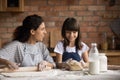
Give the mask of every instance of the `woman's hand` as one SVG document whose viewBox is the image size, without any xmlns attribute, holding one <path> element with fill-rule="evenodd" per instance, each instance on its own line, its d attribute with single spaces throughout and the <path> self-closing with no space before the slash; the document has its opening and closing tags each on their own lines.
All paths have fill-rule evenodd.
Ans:
<svg viewBox="0 0 120 80">
<path fill-rule="evenodd" d="M 9 61 L 7 61 L 7 66 L 10 70 L 14 70 L 18 69 L 20 64 Z"/>
<path fill-rule="evenodd" d="M 41 71 L 50 69 L 52 68 L 47 65 L 50 64 L 46 61 L 41 61 L 38 65 L 38 70 Z"/>
</svg>

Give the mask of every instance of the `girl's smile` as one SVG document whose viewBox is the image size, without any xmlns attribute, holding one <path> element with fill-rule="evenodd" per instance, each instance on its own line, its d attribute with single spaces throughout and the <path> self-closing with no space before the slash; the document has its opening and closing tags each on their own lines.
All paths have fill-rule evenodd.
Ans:
<svg viewBox="0 0 120 80">
<path fill-rule="evenodd" d="M 66 38 L 71 42 L 75 42 L 75 41 L 78 36 L 78 31 L 66 31 Z"/>
</svg>

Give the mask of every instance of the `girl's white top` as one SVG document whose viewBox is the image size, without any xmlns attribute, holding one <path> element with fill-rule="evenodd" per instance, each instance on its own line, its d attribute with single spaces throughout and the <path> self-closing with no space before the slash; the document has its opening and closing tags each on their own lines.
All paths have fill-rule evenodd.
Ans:
<svg viewBox="0 0 120 80">
<path fill-rule="evenodd" d="M 55 47 L 54 52 L 59 54 L 63 54 L 64 50 L 64 49 L 62 41 L 59 41 Z M 78 50 L 78 53 L 82 59 L 82 54 L 90 49 L 89 48 L 84 42 L 81 42 L 82 46 L 81 50 Z M 67 46 L 66 49 L 67 52 L 76 52 L 76 50 L 75 46 L 73 47 L 71 47 Z"/>
</svg>

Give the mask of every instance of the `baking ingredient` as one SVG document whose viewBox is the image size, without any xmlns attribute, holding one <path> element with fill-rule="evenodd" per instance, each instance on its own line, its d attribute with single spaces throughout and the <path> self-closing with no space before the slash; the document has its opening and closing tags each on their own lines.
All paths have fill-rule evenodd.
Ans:
<svg viewBox="0 0 120 80">
<path fill-rule="evenodd" d="M 99 54 L 100 64 L 100 72 L 106 72 L 107 70 L 107 56 L 106 58 L 105 53 L 101 53 Z"/>
<path fill-rule="evenodd" d="M 89 54 L 89 73 L 92 74 L 99 74 L 100 71 L 99 68 L 100 70 L 99 65 L 99 53 L 97 48 L 97 44 L 95 43 L 91 43 L 91 48 Z"/>
</svg>

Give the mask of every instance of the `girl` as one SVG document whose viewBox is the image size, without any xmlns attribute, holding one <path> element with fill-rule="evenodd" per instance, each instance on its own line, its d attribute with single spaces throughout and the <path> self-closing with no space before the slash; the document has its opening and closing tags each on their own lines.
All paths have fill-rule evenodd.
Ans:
<svg viewBox="0 0 120 80">
<path fill-rule="evenodd" d="M 57 54 L 56 61 L 58 63 L 66 62 L 68 59 L 72 59 L 77 61 L 81 63 L 80 64 L 84 66 L 85 67 L 89 66 L 88 65 L 88 52 L 89 48 L 88 47 L 85 43 L 81 41 L 80 30 L 80 28 L 78 24 L 76 19 L 74 18 L 68 18 L 64 21 L 62 29 L 61 34 L 64 40 L 61 41 L 57 43 L 57 45 L 55 47 L 54 52 Z"/>
</svg>

